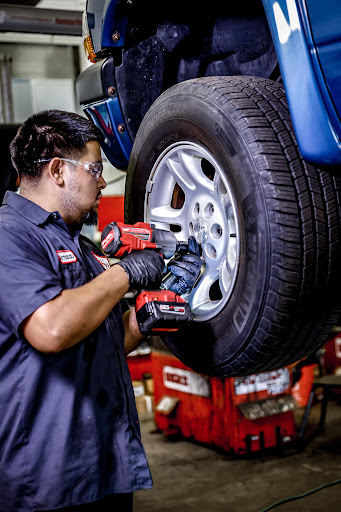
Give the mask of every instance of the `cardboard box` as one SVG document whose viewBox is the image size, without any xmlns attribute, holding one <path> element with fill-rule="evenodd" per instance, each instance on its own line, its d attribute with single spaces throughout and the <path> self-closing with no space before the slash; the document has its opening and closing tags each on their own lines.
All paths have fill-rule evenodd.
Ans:
<svg viewBox="0 0 341 512">
<path fill-rule="evenodd" d="M 139 397 L 145 394 L 145 390 L 144 383 L 143 381 L 132 381 L 134 392 L 135 398 Z"/>
<path fill-rule="evenodd" d="M 153 402 L 152 397 L 151 397 L 147 395 L 143 395 L 141 396 L 137 396 L 135 400 L 136 404 L 137 412 L 139 416 L 149 412 L 153 412 Z"/>
<path fill-rule="evenodd" d="M 154 395 L 154 380 L 151 378 L 146 378 L 148 379 L 144 379 L 144 384 L 145 394 L 150 396 Z"/>
</svg>

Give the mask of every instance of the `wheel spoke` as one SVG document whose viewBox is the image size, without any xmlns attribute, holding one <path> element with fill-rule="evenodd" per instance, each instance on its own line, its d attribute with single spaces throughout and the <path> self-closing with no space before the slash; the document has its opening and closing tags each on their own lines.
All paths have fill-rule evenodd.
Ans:
<svg viewBox="0 0 341 512">
<path fill-rule="evenodd" d="M 237 245 L 236 238 L 230 238 L 230 241 L 228 246 L 227 259 L 226 261 L 227 267 L 231 275 L 232 275 L 238 262 L 237 259 Z"/>
<path fill-rule="evenodd" d="M 175 209 L 170 206 L 158 206 L 160 207 L 155 207 L 150 210 L 150 222 L 160 223 L 165 224 L 176 224 L 184 227 L 186 221 L 186 217 L 184 208 L 179 209 Z"/>
<path fill-rule="evenodd" d="M 222 205 L 224 212 L 227 212 L 231 207 L 231 198 L 229 193 L 227 191 L 224 195 L 220 195 L 220 201 Z"/>
<path fill-rule="evenodd" d="M 214 176 L 213 185 L 214 185 L 214 189 L 218 195 L 219 196 L 224 196 L 227 192 L 219 173 L 216 172 Z"/>
<path fill-rule="evenodd" d="M 219 282 L 222 293 L 227 291 L 230 287 L 233 276 L 233 269 L 230 265 L 227 258 L 226 257 L 222 263 L 219 274 Z"/>
<path fill-rule="evenodd" d="M 177 153 L 182 166 L 185 171 L 187 175 L 196 186 L 196 188 L 203 188 L 207 192 L 214 192 L 214 185 L 212 181 L 208 178 L 204 174 L 201 166 L 202 158 L 192 154 L 187 150 L 179 150 Z"/>
<path fill-rule="evenodd" d="M 189 301 L 190 307 L 193 312 L 206 304 L 210 302 L 209 292 L 212 285 L 216 280 L 218 276 L 218 272 L 215 277 L 212 273 L 208 273 L 207 268 L 204 275 L 201 279 L 197 287 L 193 291 L 190 296 Z"/>
<path fill-rule="evenodd" d="M 189 176 L 186 169 L 181 163 L 171 158 L 166 159 L 166 164 L 171 174 L 175 180 L 181 187 L 184 191 L 189 190 L 193 190 L 197 187 L 191 176 Z"/>
</svg>

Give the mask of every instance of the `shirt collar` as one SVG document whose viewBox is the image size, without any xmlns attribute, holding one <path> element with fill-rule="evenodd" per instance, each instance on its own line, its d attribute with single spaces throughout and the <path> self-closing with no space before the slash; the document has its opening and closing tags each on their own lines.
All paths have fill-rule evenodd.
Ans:
<svg viewBox="0 0 341 512">
<path fill-rule="evenodd" d="M 58 212 L 49 212 L 42 208 L 37 204 L 18 194 L 11 191 L 7 191 L 4 196 L 3 205 L 8 205 L 12 207 L 28 220 L 37 225 L 43 224 L 51 215 L 55 216 L 57 213 L 59 218 L 60 216 Z"/>
</svg>

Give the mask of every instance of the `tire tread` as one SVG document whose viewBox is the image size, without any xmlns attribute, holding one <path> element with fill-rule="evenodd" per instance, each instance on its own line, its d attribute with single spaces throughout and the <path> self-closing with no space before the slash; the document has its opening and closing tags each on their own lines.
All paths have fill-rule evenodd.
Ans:
<svg viewBox="0 0 341 512">
<path fill-rule="evenodd" d="M 227 110 L 233 118 L 237 127 L 243 134 L 252 154 L 263 183 L 269 218 L 277 218 L 271 229 L 278 234 L 273 237 L 272 263 L 273 269 L 263 314 L 249 347 L 240 353 L 239 357 L 223 369 L 223 374 L 238 375 L 259 369 L 265 353 L 273 355 L 263 367 L 264 371 L 289 364 L 296 355 L 297 359 L 317 349 L 326 338 L 338 315 L 339 305 L 335 308 L 336 312 L 330 315 L 324 304 L 330 291 L 332 282 L 337 274 L 337 263 L 340 256 L 340 244 L 334 241 L 340 238 L 340 185 L 332 176 L 303 161 L 298 149 L 282 85 L 268 80 L 250 77 L 215 77 L 209 85 L 217 91 L 216 85 L 222 81 L 227 84 L 226 89 L 219 87 L 219 94 L 223 96 L 218 102 L 222 105 L 228 105 Z M 288 295 L 282 291 L 291 286 Z M 260 326 L 267 322 L 266 330 Z M 310 315 L 311 307 L 315 313 Z M 244 99 L 241 93 L 248 97 Z"/>
</svg>

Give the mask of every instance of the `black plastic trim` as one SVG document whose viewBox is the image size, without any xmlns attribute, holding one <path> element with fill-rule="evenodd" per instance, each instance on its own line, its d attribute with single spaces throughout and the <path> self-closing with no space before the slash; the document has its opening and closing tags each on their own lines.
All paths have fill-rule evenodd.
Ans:
<svg viewBox="0 0 341 512">
<path fill-rule="evenodd" d="M 76 83 L 76 87 L 78 99 L 81 105 L 87 104 L 100 99 L 112 97 L 116 96 L 116 86 L 114 76 L 114 68 L 115 66 L 113 57 L 109 57 L 94 64 L 89 67 L 82 72 L 77 79 Z"/>
</svg>

